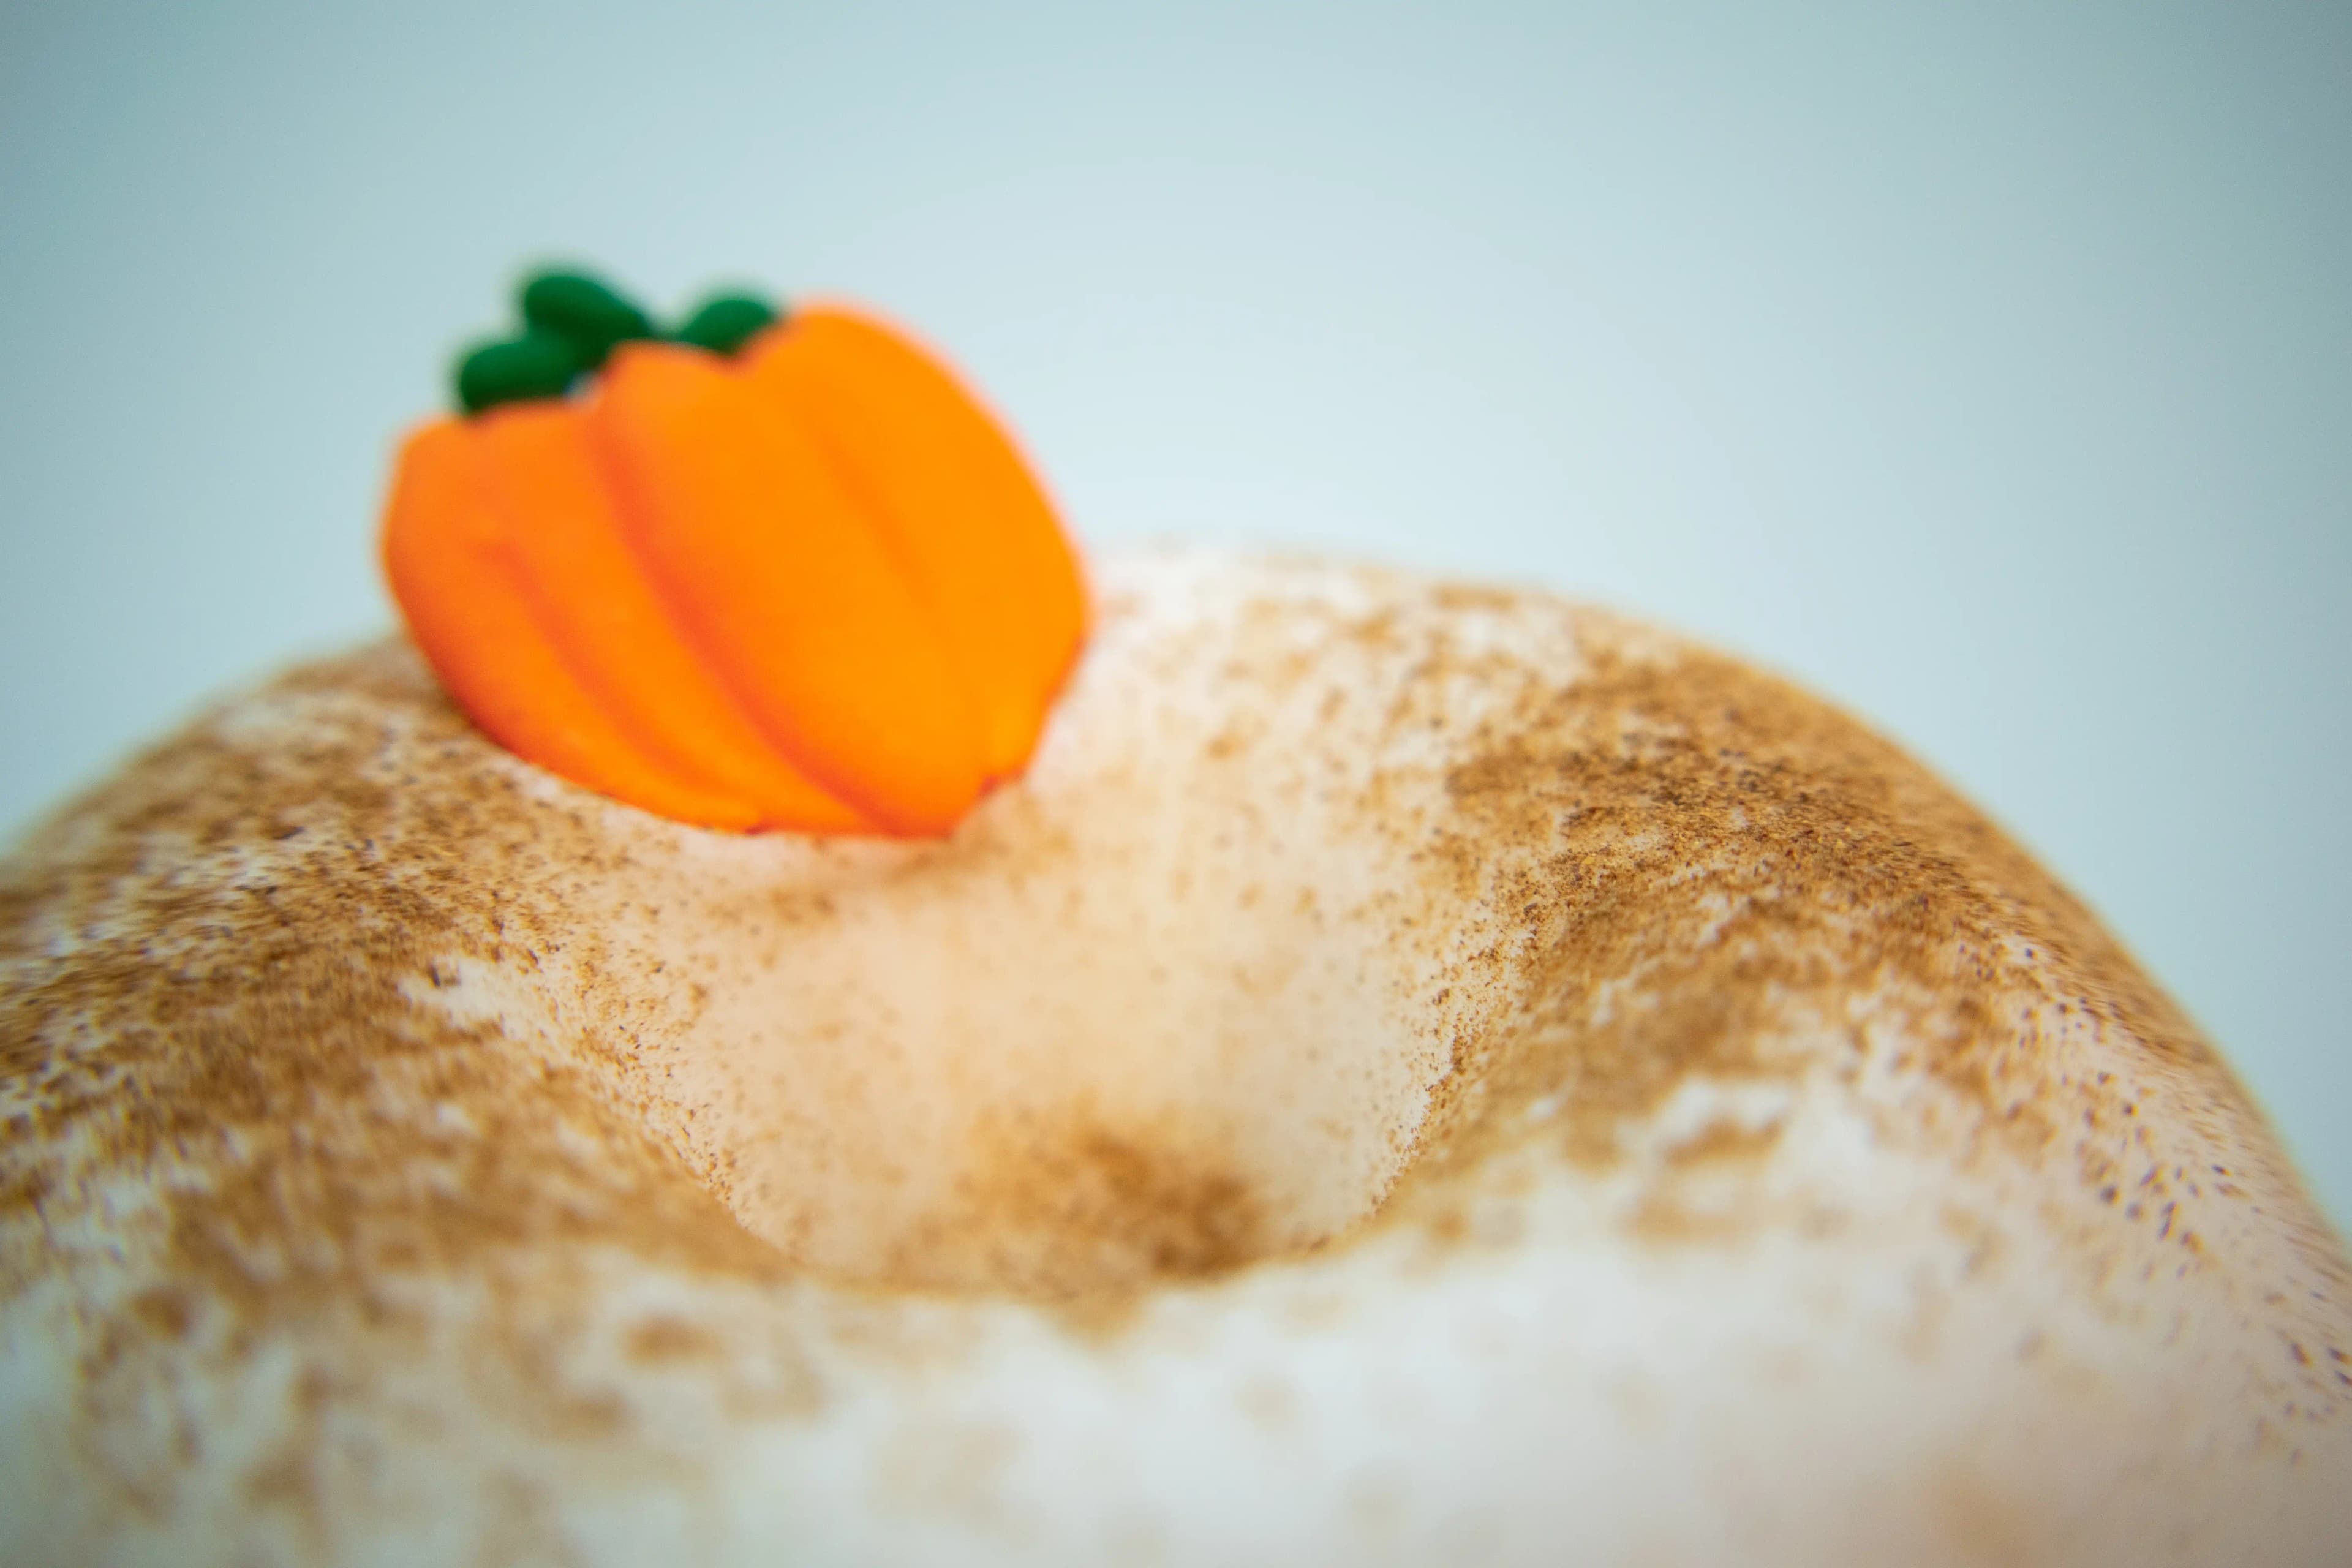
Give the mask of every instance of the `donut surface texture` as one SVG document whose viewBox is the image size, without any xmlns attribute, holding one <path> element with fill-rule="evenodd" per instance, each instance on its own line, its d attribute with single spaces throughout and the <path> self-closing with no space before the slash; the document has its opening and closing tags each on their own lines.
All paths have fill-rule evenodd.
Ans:
<svg viewBox="0 0 2352 1568">
<path fill-rule="evenodd" d="M 1656 631 L 1555 600 L 1324 564 L 1171 552 L 1097 563 L 1098 628 L 1030 772 L 939 843 L 728 837 L 664 822 L 559 783 L 480 738 L 399 642 L 306 667 L 218 708 L 33 830 L 0 875 L 0 1561 L 36 1563 L 2322 1563 L 2352 1537 L 2352 1322 L 2343 1251 L 2224 1063 L 2068 893 L 1917 764 L 1818 699 Z"/>
</svg>

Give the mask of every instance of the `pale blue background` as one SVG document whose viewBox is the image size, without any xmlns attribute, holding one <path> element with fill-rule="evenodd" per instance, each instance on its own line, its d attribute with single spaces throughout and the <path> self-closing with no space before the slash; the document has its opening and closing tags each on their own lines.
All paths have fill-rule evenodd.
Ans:
<svg viewBox="0 0 2352 1568">
<path fill-rule="evenodd" d="M 1571 588 L 1653 613 L 1797 674 L 1879 721 L 1958 780 L 2084 892 L 2240 1060 L 2339 1215 L 2352 1214 L 2343 901 L 2352 866 L 2343 779 L 2352 745 L 2352 5 L 2322 4 L 1509 5 L 794 7 L 0 4 L 0 824 L 15 824 L 206 694 L 386 624 L 369 542 L 392 433 L 436 404 L 448 344 L 499 317 L 500 286 L 522 258 L 554 252 L 601 259 L 668 305 L 719 273 L 854 290 L 918 322 L 972 370 L 1020 426 L 1087 540 L 1178 532 L 1312 545 Z"/>
</svg>

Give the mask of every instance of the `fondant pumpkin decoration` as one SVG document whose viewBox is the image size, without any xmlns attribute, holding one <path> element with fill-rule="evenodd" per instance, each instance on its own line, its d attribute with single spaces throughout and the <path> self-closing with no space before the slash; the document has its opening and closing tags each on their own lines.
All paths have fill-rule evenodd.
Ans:
<svg viewBox="0 0 2352 1568">
<path fill-rule="evenodd" d="M 636 307 L 589 278 L 550 273 L 521 290 L 522 332 L 465 355 L 456 376 L 460 414 L 416 429 L 401 449 L 382 532 L 385 574 L 417 645 L 456 700 L 487 733 L 520 755 L 590 789 L 677 820 L 712 827 L 923 836 L 948 832 L 989 786 L 1022 772 L 1082 639 L 1087 611 L 1076 561 L 1043 492 L 999 426 L 938 361 L 894 328 L 846 306 L 810 306 L 780 317 L 759 300 L 715 298 L 665 337 Z"/>
</svg>

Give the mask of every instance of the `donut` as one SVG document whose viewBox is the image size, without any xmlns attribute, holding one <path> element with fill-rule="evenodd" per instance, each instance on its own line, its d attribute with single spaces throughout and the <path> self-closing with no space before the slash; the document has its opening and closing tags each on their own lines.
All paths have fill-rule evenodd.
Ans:
<svg viewBox="0 0 2352 1568">
<path fill-rule="evenodd" d="M 1752 667 L 1600 608 L 1349 563 L 1171 547 L 1091 558 L 1085 641 L 1023 763 L 941 832 L 746 832 L 648 811 L 519 755 L 460 707 L 408 637 L 303 666 L 212 710 L 36 826 L 0 868 L 0 1557 L 13 1563 L 2329 1563 L 2352 1536 L 2352 1298 L 2344 1250 L 2226 1063 L 2074 897 L 1923 767 L 1834 707 Z"/>
</svg>

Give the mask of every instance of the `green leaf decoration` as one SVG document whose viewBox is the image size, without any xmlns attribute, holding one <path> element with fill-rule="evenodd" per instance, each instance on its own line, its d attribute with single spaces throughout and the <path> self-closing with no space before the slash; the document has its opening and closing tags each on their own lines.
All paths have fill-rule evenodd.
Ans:
<svg viewBox="0 0 2352 1568">
<path fill-rule="evenodd" d="M 588 369 L 599 367 L 616 344 L 627 341 L 657 336 L 651 320 L 641 308 L 592 275 L 550 270 L 529 278 L 520 293 L 520 306 L 526 326 L 570 339 L 579 349 Z"/>
<path fill-rule="evenodd" d="M 457 400 L 462 411 L 469 416 L 503 403 L 562 396 L 575 377 L 588 368 L 575 342 L 555 333 L 532 328 L 516 337 L 478 344 L 460 358 L 454 379 Z"/>
<path fill-rule="evenodd" d="M 518 303 L 524 325 L 517 336 L 473 345 L 458 360 L 454 378 L 457 404 L 469 416 L 506 403 L 565 396 L 577 379 L 598 370 L 623 342 L 663 339 L 649 315 L 634 301 L 589 272 L 548 269 L 529 276 L 518 292 Z M 748 341 L 782 319 L 777 306 L 749 293 L 720 293 L 707 297 L 668 340 L 727 356 L 738 353 Z"/>
<path fill-rule="evenodd" d="M 673 335 L 676 341 L 724 355 L 733 354 L 751 338 L 780 320 L 778 311 L 762 299 L 744 294 L 721 294 L 705 300 Z"/>
</svg>

